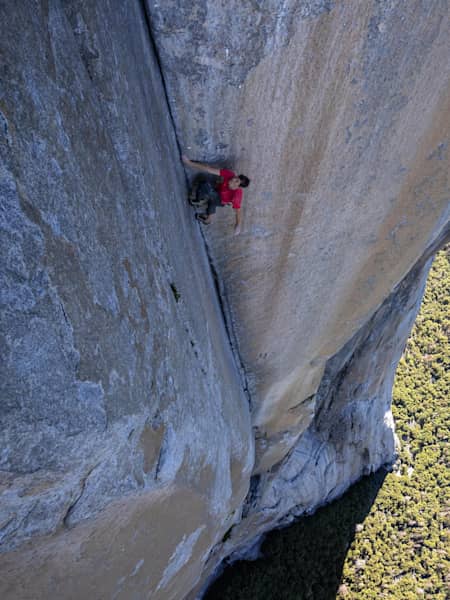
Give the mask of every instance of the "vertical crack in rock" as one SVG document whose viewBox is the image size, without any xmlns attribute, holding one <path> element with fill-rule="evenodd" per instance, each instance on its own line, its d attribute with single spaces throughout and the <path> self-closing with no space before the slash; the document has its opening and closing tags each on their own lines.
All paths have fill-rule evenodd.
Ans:
<svg viewBox="0 0 450 600">
<path fill-rule="evenodd" d="M 396 8 L 391 12 L 382 4 L 345 6 L 331 2 L 272 3 L 269 10 L 259 2 L 216 9 L 211 1 L 200 2 L 175 10 L 173 2 L 159 3 L 148 0 L 146 4 L 180 146 L 207 163 L 227 159 L 258 175 L 251 189 L 258 206 L 246 214 L 248 237 L 234 245 L 221 221 L 210 236 L 202 231 L 230 343 L 243 375 L 244 387 L 255 407 L 265 401 L 271 434 L 267 443 L 261 436 L 261 448 L 279 448 L 264 465 L 272 469 L 252 482 L 243 508 L 243 520 L 249 522 L 274 506 L 279 516 L 288 509 L 283 494 L 295 503 L 290 484 L 302 499 L 300 512 L 331 498 L 368 470 L 393 454 L 393 430 L 388 414 L 394 364 L 417 300 L 426 262 L 437 247 L 422 257 L 420 266 L 413 272 L 431 230 L 424 231 L 421 245 L 414 241 L 421 232 L 410 199 L 418 188 L 414 180 L 432 182 L 420 164 L 420 145 L 431 146 L 425 126 L 412 142 L 401 144 L 388 138 L 394 126 L 413 131 L 416 123 L 404 116 L 424 104 L 419 73 L 435 50 L 444 9 L 439 5 L 429 19 L 411 20 L 418 33 L 410 37 L 402 3 L 389 3 Z M 372 324 L 381 329 L 390 325 L 399 330 L 393 345 L 386 330 L 378 348 L 372 346 Z M 294 418 L 307 426 L 289 449 L 283 435 Z M 273 149 L 267 151 L 268 139 L 277 150 L 278 165 L 263 182 L 262 166 L 273 160 Z M 337 204 L 352 217 L 349 223 L 328 221 Z M 276 199 L 282 207 L 279 218 L 281 235 L 271 222 Z M 404 316 L 395 311 L 395 294 L 400 289 L 398 302 L 407 299 Z M 436 109 L 428 98 L 430 118 L 443 112 L 435 95 Z M 436 159 L 445 153 L 445 143 L 438 133 Z M 372 381 L 352 385 L 351 378 L 366 376 Z M 273 238 L 259 241 L 254 232 L 262 230 Z M 348 248 L 357 256 L 352 276 Z M 407 153 L 406 146 L 419 148 L 416 157 Z M 301 422 L 303 403 L 312 407 Z M 429 76 L 445 82 L 445 71 Z M 368 219 L 366 214 L 379 206 L 379 213 Z M 279 196 L 269 191 L 275 183 L 280 189 Z M 433 173 L 433 193 L 440 197 Z M 247 27 L 249 14 L 257 27 Z M 377 358 L 370 365 L 369 348 Z M 320 236 L 313 232 L 324 223 Z M 327 239 L 328 250 L 318 238 Z M 273 272 L 272 287 L 266 281 Z M 348 36 L 349 24 L 356 35 Z M 271 354 L 264 354 L 270 342 Z"/>
<path fill-rule="evenodd" d="M 388 410 L 390 405 L 390 381 L 393 376 L 398 356 L 402 350 L 421 300 L 420 292 L 424 287 L 429 265 L 434 254 L 450 240 L 450 223 L 447 223 L 428 246 L 419 260 L 367 322 L 327 364 L 322 381 L 316 394 L 317 410 L 314 420 L 305 434 L 282 461 L 264 475 L 252 477 L 249 491 L 243 506 L 242 521 L 233 528 L 234 550 L 216 553 L 228 562 L 249 558 L 254 550 L 258 548 L 263 535 L 275 527 L 288 525 L 297 517 L 311 513 L 320 506 L 332 501 L 344 493 L 347 488 L 364 474 L 370 473 L 394 460 L 393 430 L 388 431 L 393 423 L 380 422 L 377 431 L 372 431 L 373 405 L 376 404 L 381 412 Z M 379 348 L 385 354 L 383 339 L 397 338 L 396 343 L 388 350 L 391 357 L 386 373 L 380 375 L 380 369 L 385 367 Z M 360 378 L 372 381 L 372 393 L 362 391 L 356 377 L 358 373 Z M 250 520 L 254 537 L 249 539 L 244 531 Z M 207 582 L 206 589 L 220 572 L 220 566 Z M 405 313 L 409 314 L 405 328 Z"/>
<path fill-rule="evenodd" d="M 175 125 L 175 121 L 172 113 L 172 109 L 166 85 L 166 79 L 162 67 L 159 52 L 153 36 L 150 17 L 146 3 L 146 0 L 140 0 L 141 9 L 148 34 L 148 36 L 152 50 L 156 59 L 164 93 L 165 102 L 173 128 L 180 157 L 182 153 Z M 188 187 L 188 180 L 186 174 L 185 175 L 186 184 Z"/>
<path fill-rule="evenodd" d="M 106 12 L 94 4 L 76 0 L 64 4 L 36 5 L 32 19 L 25 19 L 25 8 L 1 6 L 0 13 L 9 30 L 0 40 L 4 74 L 0 119 L 0 145 L 3 152 L 13 135 L 10 151 L 13 168 L 2 167 L 2 225 L 6 232 L 6 284 L 3 291 L 2 333 L 6 341 L 2 366 L 2 461 L 8 484 L 1 486 L 2 561 L 8 561 L 8 552 L 32 538 L 36 558 L 31 569 L 26 569 L 25 545 L 8 576 L 0 576 L 0 597 L 6 587 L 34 588 L 34 597 L 48 597 L 39 573 L 62 572 L 82 586 L 96 578 L 105 597 L 113 596 L 102 573 L 101 552 L 92 547 L 81 560 L 65 560 L 58 551 L 51 566 L 44 565 L 47 546 L 62 544 L 69 554 L 76 545 L 70 542 L 91 527 L 98 531 L 109 518 L 120 530 L 128 557 L 143 551 L 147 566 L 153 545 L 146 542 L 137 551 L 134 534 L 167 543 L 167 552 L 189 534 L 193 519 L 206 526 L 186 560 L 190 573 L 179 589 L 190 589 L 200 575 L 209 540 L 220 539 L 231 518 L 239 512 L 252 467 L 253 443 L 249 414 L 223 318 L 197 228 L 187 218 L 186 177 L 179 160 L 179 148 L 151 38 L 140 1 Z M 148 415 L 161 412 L 161 430 L 169 423 L 173 436 L 160 444 L 160 431 L 142 435 Z M 73 592 L 55 575 L 53 594 L 61 598 Z M 110 517 L 121 498 L 126 526 Z M 175 280 L 182 301 L 172 303 L 168 283 Z M 161 574 L 158 565 L 148 568 L 155 587 Z M 123 556 L 113 551 L 110 559 L 123 566 Z M 142 509 L 144 517 L 135 525 L 133 513 Z M 27 44 L 17 44 L 19 30 L 25 34 Z M 59 561 L 67 563 L 69 571 L 59 568 Z"/>
<path fill-rule="evenodd" d="M 203 240 L 210 268 L 216 291 L 217 296 L 223 319 L 227 336 L 231 349 L 241 380 L 242 389 L 246 396 L 251 410 L 252 404 L 250 391 L 245 369 L 244 363 L 240 354 L 237 338 L 234 329 L 229 307 L 224 289 L 224 283 L 221 279 L 217 270 L 215 267 L 213 258 L 208 244 L 206 238 L 200 229 Z"/>
<path fill-rule="evenodd" d="M 2 523 L 8 528 L 20 523 L 13 542 L 54 533 L 51 567 L 37 555 L 15 555 L 0 580 L 34 594 L 47 568 L 54 596 L 65 597 L 68 580 L 107 596 L 138 596 L 165 577 L 174 598 L 189 592 L 226 552 L 249 547 L 261 533 L 338 495 L 354 480 L 392 452 L 393 427 L 389 414 L 389 378 L 416 305 L 420 280 L 408 292 L 405 276 L 422 255 L 422 267 L 445 238 L 437 233 L 449 216 L 445 166 L 448 64 L 442 50 L 445 3 L 414 2 L 414 7 L 383 13 L 382 5 L 311 0 L 226 5 L 209 0 L 184 5 L 143 0 L 106 11 L 82 0 L 36 5 L 30 20 L 19 4 L 7 14 L 5 2 L 0 11 L 9 28 L 0 40 L 2 59 L 8 68 L 0 116 L 0 143 L 17 167 L 17 179 L 43 223 L 42 239 L 17 202 L 12 184 L 4 186 L 11 245 L 7 248 L 11 279 L 11 377 L 15 382 L 7 407 L 8 460 L 23 460 L 26 471 L 11 465 L 15 489 Z M 194 265 L 201 242 L 181 200 L 188 180 L 179 163 L 180 148 L 206 161 L 229 160 L 254 177 L 243 237 L 231 239 L 225 218 L 203 237 L 202 265 Z M 109 574 L 124 568 L 123 578 L 109 585 L 100 545 L 73 561 L 73 540 L 91 525 L 73 526 L 91 516 L 99 543 L 109 548 L 110 531 L 128 552 L 111 552 Z M 260 398 L 265 416 L 260 438 L 276 450 L 249 483 L 255 441 L 242 389 L 250 400 L 248 380 L 255 409 Z M 161 409 L 161 427 L 144 433 L 146 418 Z M 197 369 L 201 352 L 212 362 L 209 371 Z M 301 437 L 288 436 L 293 421 L 301 427 Z M 223 543 L 205 566 L 215 540 Z M 160 552 L 159 568 L 152 565 L 153 548 Z M 166 425 L 174 431 L 169 440 L 163 437 Z M 167 282 L 175 281 L 172 304 Z M 97 514 L 110 503 L 109 517 Z M 24 28 L 27 44 L 17 44 Z M 389 296 L 405 283 L 397 298 Z"/>
<path fill-rule="evenodd" d="M 237 339 L 235 334 L 229 309 L 225 294 L 223 289 L 224 285 L 214 264 L 212 256 L 205 237 L 200 229 L 210 269 L 216 292 L 219 305 L 221 311 L 226 332 L 230 346 L 241 380 L 243 390 L 247 398 L 250 408 L 252 405 L 248 382 L 246 377 L 245 368 L 238 347 Z M 178 131 L 172 110 L 172 106 L 167 87 L 166 79 L 159 53 L 158 46 L 154 38 L 150 12 L 147 5 L 146 0 L 141 0 L 141 5 L 151 45 L 156 58 L 163 86 L 167 108 L 169 113 L 175 136 L 180 156 L 182 153 L 180 143 L 178 136 Z M 186 187 L 189 188 L 189 181 L 185 171 L 185 175 Z"/>
<path fill-rule="evenodd" d="M 0 131 L 2 131 L 3 136 L 5 139 L 9 148 L 12 144 L 12 140 L 9 129 L 9 124 L 7 119 L 4 113 L 0 110 Z"/>
<path fill-rule="evenodd" d="M 258 489 L 260 485 L 261 481 L 261 475 L 255 475 L 251 477 L 250 482 L 249 491 L 243 505 L 242 518 L 243 520 L 247 517 L 251 510 L 251 509 L 255 507 L 258 497 Z"/>
<path fill-rule="evenodd" d="M 193 79 L 199 81 L 206 79 L 214 70 L 218 72 L 222 84 L 238 88 L 243 84 L 250 72 L 269 54 L 289 44 L 298 22 L 305 20 L 311 20 L 332 11 L 335 5 L 335 0 L 299 0 L 281 3 L 277 0 L 267 2 L 253 1 L 248 3 L 232 2 L 218 6 L 216 2 L 205 1 L 190 3 L 180 7 L 180 3 L 167 1 L 163 3 L 147 0 L 146 7 L 152 18 L 151 25 L 158 42 L 164 35 L 167 39 L 176 37 L 177 43 L 184 50 L 173 58 L 162 43 L 161 47 L 163 63 L 169 77 L 176 78 L 177 73 L 181 71 Z M 208 56 L 201 56 L 205 43 L 211 44 L 208 33 L 214 30 L 214 45 L 209 47 Z M 199 144 L 208 133 L 199 131 Z M 229 35 L 239 29 L 239 36 Z M 228 23 L 229 27 L 223 27 L 223 23 Z M 169 42 L 172 48 L 176 46 Z"/>
<path fill-rule="evenodd" d="M 62 520 L 63 525 L 67 528 L 69 528 L 72 526 L 70 521 L 71 517 L 74 512 L 77 505 L 81 499 L 85 491 L 88 479 L 100 463 L 97 463 L 90 469 L 88 471 L 82 479 L 80 483 L 80 488 L 79 492 L 76 497 L 71 503 L 66 512 Z"/>
</svg>

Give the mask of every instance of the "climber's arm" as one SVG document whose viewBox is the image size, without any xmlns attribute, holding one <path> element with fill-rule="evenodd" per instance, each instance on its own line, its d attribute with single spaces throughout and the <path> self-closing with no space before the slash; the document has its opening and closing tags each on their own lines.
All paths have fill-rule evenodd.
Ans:
<svg viewBox="0 0 450 600">
<path fill-rule="evenodd" d="M 198 170 L 204 171 L 217 176 L 220 176 L 220 169 L 212 167 L 208 165 L 198 162 L 192 161 L 184 155 L 183 154 L 182 159 L 183 163 L 188 166 L 192 168 L 194 168 Z"/>
</svg>

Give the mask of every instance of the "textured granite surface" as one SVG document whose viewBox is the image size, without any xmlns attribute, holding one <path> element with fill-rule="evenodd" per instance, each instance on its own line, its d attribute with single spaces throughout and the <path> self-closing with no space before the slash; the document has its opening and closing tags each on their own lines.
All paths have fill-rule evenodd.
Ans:
<svg viewBox="0 0 450 600">
<path fill-rule="evenodd" d="M 450 215 L 449 153 L 450 95 L 450 11 L 447 1 L 326 2 L 220 3 L 212 1 L 185 3 L 181 13 L 172 2 L 146 1 L 180 146 L 191 159 L 234 168 L 253 179 L 244 197 L 242 234 L 233 237 L 233 214 L 225 208 L 205 232 L 210 253 L 220 280 L 228 322 L 250 394 L 256 445 L 255 470 L 244 511 L 246 518 L 231 534 L 218 556 L 251 547 L 250 537 L 295 514 L 302 513 L 341 493 L 350 482 L 393 458 L 394 432 L 389 408 L 392 377 L 420 298 L 428 254 L 443 240 Z M 402 297 L 400 313 L 389 302 Z"/>
<path fill-rule="evenodd" d="M 82 1 L 37 3 L 31 13 L 27 3 L 1 3 L 0 174 L 2 271 L 1 275 L 0 530 L 0 596 L 5 599 L 44 598 L 130 598 L 137 593 L 167 598 L 168 591 L 178 598 L 198 580 L 208 549 L 220 540 L 237 516 L 246 493 L 253 462 L 253 445 L 248 406 L 231 351 L 202 240 L 186 201 L 186 182 L 142 5 L 136 2 L 87 3 Z"/>
<path fill-rule="evenodd" d="M 449 219 L 449 165 L 450 40 L 449 7 L 446 1 L 326 2 L 226 3 L 226 7 L 214 1 L 183 3 L 182 13 L 170 2 L 146 1 L 178 135 L 183 150 L 193 159 L 232 166 L 254 180 L 245 195 L 242 234 L 237 238 L 232 235 L 232 213 L 224 209 L 206 235 L 227 302 L 230 328 L 234 331 L 252 400 L 257 447 L 256 473 L 263 473 L 283 459 L 312 421 L 315 412 L 313 398 L 318 389 L 327 362 L 358 332 L 415 264 Z"/>
<path fill-rule="evenodd" d="M 429 259 L 448 236 L 450 209 L 449 161 L 450 47 L 448 3 L 442 0 L 348 2 L 317 0 L 221 3 L 214 0 L 92 3 L 80 0 L 29 3 L 6 1 L 0 5 L 1 370 L 0 387 L 0 595 L 7 600 L 144 598 L 167 599 L 196 598 L 224 556 L 246 554 L 260 534 L 339 495 L 354 480 L 393 458 L 394 432 L 389 406 L 392 377 L 419 303 Z M 192 158 L 238 169 L 253 180 L 245 194 L 242 234 L 232 236 L 232 213 L 225 208 L 202 236 L 187 204 L 186 178 L 179 160 L 179 148 Z"/>
</svg>

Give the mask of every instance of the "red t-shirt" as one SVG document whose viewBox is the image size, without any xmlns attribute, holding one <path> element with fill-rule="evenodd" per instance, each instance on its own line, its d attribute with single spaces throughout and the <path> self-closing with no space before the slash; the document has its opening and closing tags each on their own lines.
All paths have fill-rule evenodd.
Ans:
<svg viewBox="0 0 450 600">
<path fill-rule="evenodd" d="M 242 187 L 235 190 L 229 189 L 228 184 L 230 179 L 236 176 L 234 172 L 226 169 L 220 169 L 220 175 L 223 179 L 222 183 L 218 185 L 218 190 L 222 205 L 228 204 L 232 204 L 233 209 L 240 209 L 243 195 Z"/>
</svg>

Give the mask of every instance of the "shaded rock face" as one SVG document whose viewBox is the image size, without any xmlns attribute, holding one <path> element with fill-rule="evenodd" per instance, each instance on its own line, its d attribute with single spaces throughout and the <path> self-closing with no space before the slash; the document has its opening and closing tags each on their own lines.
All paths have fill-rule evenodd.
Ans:
<svg viewBox="0 0 450 600">
<path fill-rule="evenodd" d="M 233 526 L 224 545 L 216 548 L 203 577 L 207 581 L 217 563 L 231 555 L 231 559 L 254 559 L 258 552 L 259 543 L 249 544 L 250 534 L 255 538 L 273 528 L 274 523 L 280 526 L 288 525 L 298 516 L 311 513 L 316 508 L 340 496 L 353 481 L 391 461 L 395 451 L 394 425 L 390 408 L 392 387 L 396 367 L 419 308 L 432 256 L 450 237 L 449 223 L 409 273 L 387 298 L 365 326 L 327 363 L 321 383 L 315 397 L 315 411 L 313 420 L 292 451 L 277 466 L 266 473 L 253 477 L 241 522 Z M 203 586 L 199 586 L 189 598 L 195 598 Z"/>
<path fill-rule="evenodd" d="M 250 537 L 339 495 L 350 482 L 390 460 L 394 452 L 394 432 L 389 406 L 393 374 L 418 307 L 429 256 L 444 239 L 450 214 L 449 172 L 450 32 L 447 2 L 348 2 L 226 3 L 226 7 L 213 1 L 185 3 L 146 1 L 180 146 L 192 159 L 230 167 L 251 177 L 251 187 L 244 192 L 243 231 L 237 238 L 232 235 L 233 215 L 225 208 L 206 233 L 207 244 L 220 280 L 230 330 L 244 369 L 244 378 L 250 392 L 256 445 L 254 476 L 244 510 L 245 519 L 233 529 L 216 559 L 248 547 Z"/>
<path fill-rule="evenodd" d="M 24 3 L 4 2 L 0 8 L 0 172 L 2 233 L 0 459 L 1 598 L 195 598 L 224 556 L 243 554 L 260 534 L 341 494 L 352 481 L 393 458 L 394 436 L 389 404 L 393 375 L 420 300 L 430 258 L 449 235 L 449 24 L 447 2 L 348 2 L 311 0 L 240 3 L 233 1 L 91 3 L 68 0 L 37 3 L 32 13 Z M 186 179 L 179 162 L 179 145 L 191 158 L 233 167 L 253 179 L 245 194 L 243 232 L 233 238 L 230 211 L 221 210 L 204 238 L 217 281 L 213 282 L 202 238 L 186 204 Z"/>
<path fill-rule="evenodd" d="M 234 362 L 203 245 L 186 205 L 186 184 L 157 63 L 151 45 L 145 15 L 139 3 L 44 2 L 32 5 L 8 2 L 1 5 L 0 171 L 2 236 L 2 343 L 0 455 L 1 482 L 0 518 L 1 558 L 0 594 L 2 598 L 79 598 L 182 597 L 197 581 L 207 555 L 239 515 L 253 464 L 253 446 L 248 407 Z"/>
<path fill-rule="evenodd" d="M 226 8 L 214 1 L 188 3 L 180 10 L 177 3 L 147 1 L 147 5 L 181 147 L 192 158 L 231 166 L 253 179 L 244 199 L 243 233 L 237 239 L 231 235 L 232 214 L 224 210 L 207 236 L 227 301 L 231 326 L 235 333 L 252 399 L 257 451 L 255 473 L 260 474 L 276 465 L 293 448 L 316 414 L 315 397 L 328 361 L 358 332 L 417 261 L 449 218 L 448 152 L 449 142 L 449 18 L 447 2 L 348 2 L 226 3 Z"/>
</svg>

